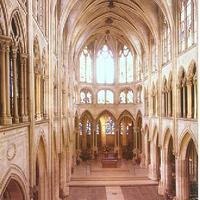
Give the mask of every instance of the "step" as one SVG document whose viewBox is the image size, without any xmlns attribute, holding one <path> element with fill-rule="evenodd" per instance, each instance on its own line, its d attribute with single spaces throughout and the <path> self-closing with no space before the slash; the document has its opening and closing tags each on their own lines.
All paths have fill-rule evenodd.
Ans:
<svg viewBox="0 0 200 200">
<path fill-rule="evenodd" d="M 84 180 L 86 181 L 70 181 L 69 186 L 131 186 L 148 185 L 158 185 L 158 183 L 157 181 L 147 180 L 119 180 L 121 181 L 113 180 L 109 180 L 105 181 L 104 179 L 104 181 L 100 180 L 94 180 L 88 181 Z"/>
<path fill-rule="evenodd" d="M 71 179 L 71 181 L 97 181 L 95 180 L 102 181 L 113 181 L 111 180 L 118 181 L 124 181 L 129 180 L 133 181 L 142 180 L 148 180 L 146 181 L 151 180 L 147 178 L 149 177 L 145 177 L 139 176 L 141 177 L 137 176 L 139 177 L 133 176 L 120 176 L 122 177 L 118 176 L 119 177 L 113 176 L 97 176 L 99 177 L 95 176 L 76 176 L 78 177 L 72 176 Z"/>
</svg>

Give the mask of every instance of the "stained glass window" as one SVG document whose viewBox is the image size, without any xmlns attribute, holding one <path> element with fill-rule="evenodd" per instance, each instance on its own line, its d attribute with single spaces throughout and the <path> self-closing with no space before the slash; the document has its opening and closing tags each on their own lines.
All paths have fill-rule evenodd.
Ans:
<svg viewBox="0 0 200 200">
<path fill-rule="evenodd" d="M 128 49 L 125 45 L 121 51 L 120 50 L 119 59 L 119 67 L 120 71 L 119 78 L 119 82 L 122 83 L 128 83 L 133 82 L 133 58 L 131 53 L 129 49 Z"/>
<path fill-rule="evenodd" d="M 98 121 L 98 123 L 96 125 L 96 134 L 99 135 L 100 133 L 100 121 Z"/>
<path fill-rule="evenodd" d="M 80 94 L 80 103 L 85 104 L 91 104 L 92 102 L 92 95 L 90 91 L 83 89 Z"/>
<path fill-rule="evenodd" d="M 166 20 L 167 19 L 164 19 L 163 26 L 162 40 L 163 58 L 163 64 L 167 62 L 171 59 L 171 39 L 170 34 L 171 34 L 169 26 Z"/>
<path fill-rule="evenodd" d="M 180 7 L 179 29 L 179 51 L 182 51 L 194 44 L 195 38 L 195 23 L 194 6 L 192 0 L 182 0 L 180 3 Z"/>
<path fill-rule="evenodd" d="M 114 130 L 115 126 L 114 122 L 111 117 L 108 117 L 108 119 L 105 124 L 105 133 L 108 134 L 112 134 L 113 135 L 114 134 Z"/>
<path fill-rule="evenodd" d="M 79 123 L 79 128 L 80 134 L 81 136 L 83 132 L 81 131 L 83 131 L 82 128 L 82 123 Z"/>
<path fill-rule="evenodd" d="M 85 47 L 82 52 L 80 56 L 80 81 L 82 82 L 91 83 L 92 81 L 92 60 L 87 48 L 88 47 Z"/>
<path fill-rule="evenodd" d="M 86 125 L 86 133 L 87 135 L 91 135 L 91 124 L 89 120 L 87 120 Z"/>
<path fill-rule="evenodd" d="M 107 45 L 104 45 L 102 49 L 101 48 L 97 55 L 97 61 L 96 65 L 97 65 L 96 71 L 97 83 L 106 83 L 110 84 L 114 82 L 114 61 L 112 53 L 109 49 Z"/>
<path fill-rule="evenodd" d="M 126 103 L 126 93 L 124 91 L 120 93 L 120 103 Z"/>
<path fill-rule="evenodd" d="M 128 90 L 127 95 L 127 103 L 133 103 L 133 91 L 132 90 Z"/>
<path fill-rule="evenodd" d="M 98 104 L 113 104 L 114 102 L 114 95 L 112 91 L 110 90 L 100 90 L 97 95 L 97 100 Z"/>
<path fill-rule="evenodd" d="M 123 90 L 120 94 L 120 103 L 122 104 L 129 103 L 133 103 L 133 99 L 134 101 L 133 96 L 133 91 L 129 89 L 127 89 Z"/>
</svg>

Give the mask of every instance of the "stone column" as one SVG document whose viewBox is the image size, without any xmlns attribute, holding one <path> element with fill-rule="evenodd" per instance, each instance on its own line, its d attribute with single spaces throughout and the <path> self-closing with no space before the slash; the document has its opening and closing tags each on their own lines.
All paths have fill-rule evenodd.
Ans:
<svg viewBox="0 0 200 200">
<path fill-rule="evenodd" d="M 6 43 L 6 100 L 7 106 L 6 104 L 7 118 L 7 124 L 12 124 L 12 119 L 10 109 L 10 54 L 9 56 L 10 52 L 10 43 Z"/>
<path fill-rule="evenodd" d="M 76 140 L 77 144 L 77 150 L 81 149 L 80 148 L 80 129 L 78 127 L 76 132 L 77 136 L 77 142 Z"/>
<path fill-rule="evenodd" d="M 192 118 L 192 80 L 188 80 L 186 84 L 187 84 L 187 118 Z"/>
<path fill-rule="evenodd" d="M 187 168 L 187 164 L 186 160 L 182 160 L 181 158 L 176 158 L 176 196 L 178 200 L 188 200 L 189 194 L 188 181 L 187 172 L 186 174 Z"/>
<path fill-rule="evenodd" d="M 184 80 L 182 87 L 183 87 L 183 117 L 186 118 L 187 117 L 186 114 L 186 101 L 185 103 L 186 97 L 186 93 L 185 89 L 186 91 L 185 82 Z"/>
<path fill-rule="evenodd" d="M 82 124 L 82 148 L 83 150 L 87 149 L 87 139 L 86 130 L 86 126 L 84 122 Z"/>
<path fill-rule="evenodd" d="M 157 161 L 156 156 L 157 152 L 156 149 L 156 145 L 153 140 L 152 142 L 151 140 L 151 147 L 150 145 L 151 152 L 151 156 L 150 154 L 151 158 L 151 164 L 149 166 L 149 178 L 153 180 L 157 180 L 158 176 L 157 175 Z"/>
<path fill-rule="evenodd" d="M 125 146 L 127 142 L 127 138 L 126 129 L 126 124 L 124 120 L 122 130 L 123 131 L 122 138 L 122 146 Z"/>
<path fill-rule="evenodd" d="M 24 121 L 24 107 L 25 109 L 24 102 L 24 89 L 25 85 L 24 74 L 24 58 L 25 57 L 21 56 L 20 61 L 20 89 L 19 93 L 20 105 L 20 119 L 23 123 Z"/>
<path fill-rule="evenodd" d="M 198 99 L 197 94 L 198 94 L 197 91 L 197 77 L 194 77 L 193 83 L 194 85 L 194 117 L 196 120 L 197 116 L 197 100 L 198 102 L 197 97 Z"/>
<path fill-rule="evenodd" d="M 168 91 L 168 116 L 171 117 L 172 116 L 171 109 L 172 105 L 171 104 L 171 87 Z"/>
<path fill-rule="evenodd" d="M 28 121 L 28 101 L 27 103 L 28 99 L 28 87 L 29 83 L 28 78 L 27 61 L 27 57 L 25 55 L 24 58 L 24 116 L 25 114 L 24 119 L 24 121 Z"/>
<path fill-rule="evenodd" d="M 177 111 L 178 117 L 181 117 L 181 85 L 179 84 L 177 84 L 177 97 L 178 95 L 177 102 Z"/>
<path fill-rule="evenodd" d="M 6 68 L 5 63 L 5 54 L 6 50 L 5 47 L 5 43 L 1 43 L 1 53 L 0 51 L 1 55 L 1 63 L 0 68 L 1 66 L 0 73 L 1 89 L 1 97 L 0 101 L 1 105 L 0 122 L 2 124 L 7 124 L 6 121 L 7 116 L 6 109 L 6 92 L 5 88 L 6 84 L 6 71 L 5 66 Z"/>
<path fill-rule="evenodd" d="M 38 99 L 38 91 L 39 93 L 38 86 L 38 71 L 36 71 L 35 74 L 35 114 L 36 120 L 39 119 L 39 105 L 38 102 L 39 104 Z"/>
<path fill-rule="evenodd" d="M 42 108 L 41 103 L 42 103 L 41 100 L 41 91 L 42 83 L 41 85 L 42 81 L 42 76 L 40 73 L 38 76 L 38 105 L 39 115 L 39 119 L 41 119 L 42 118 L 41 113 L 42 115 L 41 108 Z"/>
<path fill-rule="evenodd" d="M 168 90 L 166 88 L 165 95 L 165 115 L 167 118 L 168 114 Z"/>
<path fill-rule="evenodd" d="M 138 140 L 137 142 L 138 138 L 138 128 L 136 126 L 134 131 L 135 139 L 135 148 L 138 149 Z"/>
<path fill-rule="evenodd" d="M 165 116 L 165 107 L 164 100 L 165 102 L 164 98 L 165 100 L 165 95 L 163 94 L 165 94 L 163 90 L 162 92 L 162 116 Z"/>
<path fill-rule="evenodd" d="M 12 47 L 12 60 L 13 64 L 12 62 L 13 66 L 13 92 L 14 108 L 13 112 L 14 114 L 14 123 L 19 123 L 18 107 L 18 103 L 17 94 L 19 91 L 16 90 L 18 90 L 17 85 L 17 62 L 16 64 L 17 58 L 17 49 L 16 47 Z"/>
</svg>

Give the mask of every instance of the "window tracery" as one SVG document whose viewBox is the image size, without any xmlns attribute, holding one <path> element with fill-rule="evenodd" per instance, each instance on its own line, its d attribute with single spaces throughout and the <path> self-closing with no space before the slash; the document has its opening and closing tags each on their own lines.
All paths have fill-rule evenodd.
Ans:
<svg viewBox="0 0 200 200">
<path fill-rule="evenodd" d="M 179 15 L 179 52 L 181 52 L 193 45 L 195 41 L 195 25 L 196 21 L 194 12 L 195 12 L 194 8 L 194 4 L 192 0 L 181 0 L 179 4 L 179 8 L 178 10 L 180 14 Z"/>
<path fill-rule="evenodd" d="M 133 103 L 134 102 L 134 98 L 133 91 L 130 89 L 123 89 L 125 90 L 121 91 L 120 96 L 120 103 L 122 104 L 129 103 Z"/>
<path fill-rule="evenodd" d="M 122 83 L 128 83 L 133 82 L 133 57 L 130 50 L 129 50 L 127 46 L 124 46 L 122 50 L 120 50 L 119 55 L 119 82 Z"/>
<path fill-rule="evenodd" d="M 114 135 L 114 130 L 115 126 L 114 122 L 111 117 L 108 117 L 107 121 L 105 123 L 105 131 L 106 135 Z"/>
<path fill-rule="evenodd" d="M 82 89 L 84 90 L 81 90 L 80 95 L 80 103 L 85 104 L 91 104 L 92 102 L 92 96 L 91 92 L 86 89 Z"/>
<path fill-rule="evenodd" d="M 113 104 L 114 102 L 114 95 L 112 91 L 110 90 L 100 90 L 97 95 L 97 103 L 100 104 Z"/>
<path fill-rule="evenodd" d="M 171 33 L 169 25 L 167 21 L 166 20 L 165 18 L 163 22 L 162 37 L 162 46 L 163 64 L 164 64 L 171 60 Z"/>
<path fill-rule="evenodd" d="M 107 45 L 104 45 L 99 51 L 97 54 L 96 66 L 96 73 L 97 83 L 104 84 L 112 84 L 114 81 L 114 60 L 113 55 L 111 51 L 108 47 Z"/>
<path fill-rule="evenodd" d="M 85 47 L 82 52 L 80 58 L 80 80 L 81 82 L 90 83 L 92 82 L 92 59 L 89 51 L 87 47 Z"/>
</svg>

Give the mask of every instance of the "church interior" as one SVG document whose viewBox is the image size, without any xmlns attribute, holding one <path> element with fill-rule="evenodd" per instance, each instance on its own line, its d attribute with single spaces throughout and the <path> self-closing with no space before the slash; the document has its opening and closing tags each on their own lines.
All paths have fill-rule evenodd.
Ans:
<svg viewBox="0 0 200 200">
<path fill-rule="evenodd" d="M 164 200 L 198 200 L 198 86 L 197 82 L 198 62 L 198 0 L 0 0 L 0 200 Z"/>
</svg>

